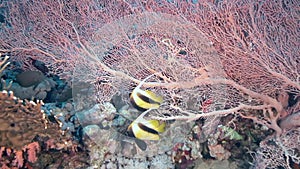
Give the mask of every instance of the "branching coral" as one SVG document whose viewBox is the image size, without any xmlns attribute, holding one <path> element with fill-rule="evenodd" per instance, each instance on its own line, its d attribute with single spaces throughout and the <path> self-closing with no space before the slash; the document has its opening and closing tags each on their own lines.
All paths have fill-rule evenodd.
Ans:
<svg viewBox="0 0 300 169">
<path fill-rule="evenodd" d="M 43 102 L 38 100 L 37 102 L 22 100 L 14 96 L 13 92 L 2 91 L 0 94 L 0 143 L 1 150 L 0 153 L 0 162 L 2 163 L 2 167 L 22 167 L 27 161 L 34 163 L 37 159 L 37 154 L 41 149 L 41 148 L 38 142 L 34 141 L 36 137 L 47 138 L 52 138 L 56 139 L 55 143 L 60 142 L 65 143 L 61 140 L 59 140 L 61 137 L 61 133 L 57 124 L 55 123 L 48 123 L 44 113 L 41 109 Z M 14 157 L 13 161 L 10 160 Z"/>
<path fill-rule="evenodd" d="M 31 142 L 36 135 L 44 133 L 47 127 L 46 124 L 46 120 L 42 110 L 41 109 L 43 102 L 39 101 L 35 103 L 31 101 L 23 101 L 18 99 L 14 96 L 12 92 L 3 91 L 0 95 L 0 102 L 1 106 L 0 115 L 0 121 L 1 125 L 0 129 L 1 133 L 0 145 L 2 146 L 9 147 L 15 149 L 21 149 L 25 145 Z"/>
<path fill-rule="evenodd" d="M 58 123 L 59 123 L 58 119 L 53 122 L 48 121 L 48 118 L 42 109 L 41 109 L 44 104 L 42 100 L 32 101 L 24 100 L 16 97 L 12 91 L 4 90 L 0 92 L 0 164 L 0 168 L 23 168 L 21 167 L 29 168 L 36 164 L 32 164 L 37 162 L 41 152 L 51 149 L 75 152 L 77 146 L 67 134 L 63 135 Z M 10 57 L 6 56 L 0 59 L 0 75 L 10 62 L 7 62 Z M 2 89 L 6 89 L 6 87 L 11 86 L 3 82 Z M 35 86 L 35 90 L 39 90 L 39 86 Z"/>
<path fill-rule="evenodd" d="M 256 157 L 256 162 L 255 166 L 252 167 L 256 169 L 267 168 L 276 168 L 281 167 L 287 169 L 292 169 L 295 163 L 295 166 L 299 165 L 300 161 L 300 153 L 299 155 L 300 149 L 299 150 L 300 140 L 300 129 L 299 127 L 295 129 L 285 132 L 278 138 L 272 137 L 265 140 L 260 143 L 260 147 L 257 152 Z"/>
<path fill-rule="evenodd" d="M 11 166 L 22 167 L 27 161 L 34 163 L 37 159 L 37 153 L 43 150 L 39 143 L 43 144 L 47 147 L 43 149 L 46 151 L 50 149 L 63 150 L 61 149 L 68 150 L 75 152 L 77 146 L 67 134 L 63 135 L 57 123 L 48 122 L 44 112 L 40 109 L 43 104 L 43 101 L 32 102 L 34 101 L 21 100 L 14 96 L 12 92 L 2 91 L 0 94 L 0 125 L 0 145 L 1 149 L 0 154 L 0 162 L 5 166 L 10 159 L 14 156 L 15 160 L 11 163 L 8 164 Z"/>
<path fill-rule="evenodd" d="M 6 61 L 10 58 L 7 56 L 5 56 L 2 60 L 1 58 L 0 65 L 0 75 L 1 75 L 3 71 L 3 70 L 11 63 Z M 0 57 L 2 57 L 2 55 L 0 52 Z"/>
<path fill-rule="evenodd" d="M 8 62 L 9 57 L 6 54 L 5 56 L 1 54 L 1 51 L 0 53 L 0 89 L 3 90 L 9 89 L 11 87 L 12 81 L 8 83 L 4 80 L 1 78 L 2 76 L 2 74 L 4 70 L 10 63 L 11 62 Z"/>
<path fill-rule="evenodd" d="M 1 125 L 0 130 L 0 138 L 1 156 L 0 160 L 3 166 L 2 167 L 6 166 L 5 159 L 6 158 L 2 156 L 5 151 L 8 157 L 14 154 L 15 158 L 11 165 L 13 166 L 22 167 L 25 161 L 23 157 L 31 162 L 35 162 L 37 159 L 36 153 L 40 150 L 40 145 L 36 142 L 33 141 L 36 136 L 41 135 L 41 136 L 49 134 L 49 131 L 53 131 L 58 130 L 53 125 L 47 126 L 47 121 L 43 112 L 41 109 L 43 102 L 39 101 L 36 103 L 32 101 L 24 101 L 20 100 L 14 96 L 12 92 L 2 91 L 0 94 L 0 121 Z M 26 153 L 28 156 L 22 155 Z"/>
</svg>

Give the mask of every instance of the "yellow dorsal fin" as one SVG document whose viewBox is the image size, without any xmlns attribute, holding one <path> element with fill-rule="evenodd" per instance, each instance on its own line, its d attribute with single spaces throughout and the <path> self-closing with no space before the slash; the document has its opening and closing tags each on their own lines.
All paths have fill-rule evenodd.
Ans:
<svg viewBox="0 0 300 169">
<path fill-rule="evenodd" d="M 149 90 L 145 90 L 146 93 L 150 99 L 156 102 L 161 103 L 163 102 L 163 98 L 161 96 L 157 95 L 153 92 Z"/>
</svg>

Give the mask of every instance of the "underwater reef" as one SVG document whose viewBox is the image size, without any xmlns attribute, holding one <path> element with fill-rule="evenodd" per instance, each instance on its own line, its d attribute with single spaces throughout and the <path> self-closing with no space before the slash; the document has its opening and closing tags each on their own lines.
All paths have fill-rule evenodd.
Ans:
<svg viewBox="0 0 300 169">
<path fill-rule="evenodd" d="M 204 169 L 208 168 L 225 169 L 296 169 L 300 168 L 300 38 L 299 12 L 300 0 L 265 0 L 212 0 L 198 1 L 154 0 L 144 1 L 50 0 L 1 0 L 0 6 L 0 168 L 55 169 L 59 168 L 74 169 L 115 169 L 119 168 L 134 169 Z"/>
</svg>

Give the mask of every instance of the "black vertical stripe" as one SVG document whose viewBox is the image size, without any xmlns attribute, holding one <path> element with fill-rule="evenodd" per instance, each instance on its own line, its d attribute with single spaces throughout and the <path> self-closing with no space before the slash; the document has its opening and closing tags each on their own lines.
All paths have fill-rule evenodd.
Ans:
<svg viewBox="0 0 300 169">
<path fill-rule="evenodd" d="M 138 110 L 142 112 L 146 111 L 148 109 L 141 108 L 143 107 L 138 106 L 138 103 L 137 105 L 135 101 L 132 96 L 131 98 L 130 96 L 130 101 L 133 107 Z"/>
<path fill-rule="evenodd" d="M 158 132 L 155 130 L 146 126 L 141 123 L 138 123 L 139 128 L 147 132 L 158 135 Z"/>
<path fill-rule="evenodd" d="M 136 93 L 137 97 L 138 97 L 143 101 L 150 104 L 156 104 L 160 105 L 162 103 L 157 102 L 146 96 L 141 94 L 141 93 L 138 92 Z M 130 97 L 130 101 L 134 108 L 135 108 L 140 111 L 145 111 L 148 109 L 143 108 L 136 103 L 135 99 L 134 101 L 132 94 Z"/>
<path fill-rule="evenodd" d="M 153 104 L 153 103 L 156 104 L 160 104 L 160 103 L 155 101 L 148 97 L 138 92 L 137 91 L 137 96 L 142 100 L 148 103 Z"/>
</svg>

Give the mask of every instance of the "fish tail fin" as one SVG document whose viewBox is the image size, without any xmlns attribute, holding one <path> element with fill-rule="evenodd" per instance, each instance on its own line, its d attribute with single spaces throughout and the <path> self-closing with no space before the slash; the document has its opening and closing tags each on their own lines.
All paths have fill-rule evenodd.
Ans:
<svg viewBox="0 0 300 169">
<path fill-rule="evenodd" d="M 145 91 L 150 99 L 160 104 L 163 102 L 163 97 L 158 95 L 153 92 L 149 90 L 145 90 Z"/>
<path fill-rule="evenodd" d="M 166 123 L 165 122 L 161 122 L 157 120 L 149 120 L 148 122 L 152 127 L 153 125 L 153 129 L 160 133 L 164 132 L 165 130 Z"/>
<path fill-rule="evenodd" d="M 161 133 L 165 131 L 165 129 L 166 123 L 164 122 L 160 122 L 160 124 L 157 129 L 157 131 Z"/>
</svg>

